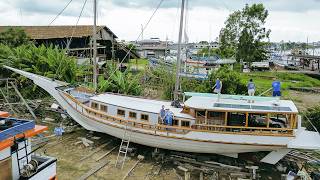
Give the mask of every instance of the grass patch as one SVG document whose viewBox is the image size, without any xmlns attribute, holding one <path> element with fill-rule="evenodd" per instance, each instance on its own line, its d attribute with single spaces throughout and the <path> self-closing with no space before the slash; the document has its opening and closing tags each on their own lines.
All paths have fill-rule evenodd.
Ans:
<svg viewBox="0 0 320 180">
<path fill-rule="evenodd" d="M 241 80 L 245 83 L 247 83 L 251 77 L 256 85 L 257 96 L 270 88 L 274 77 L 278 78 L 282 84 L 282 88 L 283 96 L 285 97 L 289 95 L 288 90 L 291 87 L 320 87 L 320 80 L 311 77 L 307 75 L 297 73 L 283 72 L 274 72 L 268 71 L 270 72 L 257 72 L 245 73 L 241 73 Z M 266 96 L 271 95 L 271 91 L 270 93 L 265 94 Z"/>
</svg>

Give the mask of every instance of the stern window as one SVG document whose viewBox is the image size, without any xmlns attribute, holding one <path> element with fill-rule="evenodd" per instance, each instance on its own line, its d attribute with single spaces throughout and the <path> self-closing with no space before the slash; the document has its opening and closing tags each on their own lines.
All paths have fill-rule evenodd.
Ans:
<svg viewBox="0 0 320 180">
<path fill-rule="evenodd" d="M 190 121 L 181 121 L 181 126 L 184 127 L 190 127 Z"/>
</svg>

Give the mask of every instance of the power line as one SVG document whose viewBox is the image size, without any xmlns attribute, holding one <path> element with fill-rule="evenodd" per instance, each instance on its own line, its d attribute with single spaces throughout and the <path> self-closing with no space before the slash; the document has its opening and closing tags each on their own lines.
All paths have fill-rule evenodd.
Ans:
<svg viewBox="0 0 320 180">
<path fill-rule="evenodd" d="M 48 26 L 51 26 L 54 21 L 61 15 L 70 4 L 73 0 L 70 0 L 66 5 L 55 17 L 49 24 Z"/>
<path fill-rule="evenodd" d="M 135 41 L 138 41 L 142 34 L 148 26 L 151 21 L 156 13 L 160 7 L 164 0 L 160 0 L 160 1 L 157 6 L 155 10 L 154 10 L 152 14 L 143 28 L 142 28 L 143 30 L 136 39 Z M 130 47 L 130 48 L 123 59 L 120 62 L 120 64 L 123 63 L 123 62 L 127 57 L 130 53 L 133 48 L 133 46 Z M 116 69 L 113 71 L 112 71 L 111 75 L 115 73 L 118 68 L 117 66 Z M 112 77 L 110 75 L 107 80 L 106 81 L 106 82 L 110 80 L 109 79 Z"/>
<path fill-rule="evenodd" d="M 77 21 L 74 27 L 73 26 L 73 30 L 71 36 L 69 40 L 66 48 L 67 50 L 68 53 L 69 51 L 70 45 L 72 41 L 73 36 L 75 32 L 75 30 L 83 13 L 85 6 L 87 2 L 87 0 L 85 0 L 80 13 L 77 19 Z"/>
</svg>

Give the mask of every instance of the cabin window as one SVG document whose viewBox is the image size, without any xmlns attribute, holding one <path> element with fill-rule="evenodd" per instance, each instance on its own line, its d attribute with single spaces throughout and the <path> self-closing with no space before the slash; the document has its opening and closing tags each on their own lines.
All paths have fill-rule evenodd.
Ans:
<svg viewBox="0 0 320 180">
<path fill-rule="evenodd" d="M 104 105 L 100 105 L 100 110 L 104 112 L 108 112 L 108 107 Z"/>
<path fill-rule="evenodd" d="M 125 110 L 118 109 L 117 111 L 117 115 L 120 116 L 125 116 Z"/>
<path fill-rule="evenodd" d="M 244 126 L 246 122 L 246 115 L 245 113 L 237 112 L 228 112 L 228 125 L 231 126 Z"/>
<path fill-rule="evenodd" d="M 149 119 L 149 115 L 143 114 L 141 114 L 141 120 L 146 121 L 150 120 Z"/>
<path fill-rule="evenodd" d="M 98 103 L 92 102 L 91 103 L 91 108 L 96 109 L 98 109 Z"/>
<path fill-rule="evenodd" d="M 290 116 L 291 115 L 285 114 L 270 114 L 270 118 L 269 127 L 276 128 L 286 128 L 288 125 L 288 120 Z"/>
<path fill-rule="evenodd" d="M 137 113 L 135 112 L 129 112 L 129 118 L 136 119 L 137 117 Z"/>
<path fill-rule="evenodd" d="M 202 118 L 200 117 L 205 118 L 205 113 L 206 115 L 205 111 L 196 111 L 197 118 L 198 117 L 199 117 Z"/>
<path fill-rule="evenodd" d="M 249 113 L 248 116 L 248 126 L 251 127 L 266 127 L 267 125 L 267 114 L 250 113 Z"/>
<path fill-rule="evenodd" d="M 179 126 L 179 120 L 173 120 L 173 125 L 175 126 Z"/>
<path fill-rule="evenodd" d="M 190 121 L 181 121 L 181 126 L 184 127 L 190 127 Z"/>
<path fill-rule="evenodd" d="M 208 114 L 208 118 L 210 118 L 218 120 L 224 120 L 225 116 L 225 112 L 217 112 L 209 111 Z"/>
</svg>

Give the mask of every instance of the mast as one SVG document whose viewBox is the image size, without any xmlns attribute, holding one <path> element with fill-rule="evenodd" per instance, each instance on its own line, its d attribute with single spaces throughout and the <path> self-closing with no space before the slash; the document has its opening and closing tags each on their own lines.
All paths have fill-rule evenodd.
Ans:
<svg viewBox="0 0 320 180">
<path fill-rule="evenodd" d="M 179 89 L 180 85 L 180 80 L 179 73 L 180 75 L 181 58 L 181 49 L 182 33 L 183 29 L 184 15 L 185 4 L 185 0 L 182 0 L 181 7 L 180 24 L 179 33 L 178 46 L 177 59 L 176 76 L 175 88 L 174 95 L 174 100 L 178 100 Z"/>
<path fill-rule="evenodd" d="M 93 85 L 95 92 L 97 88 L 97 51 L 96 28 L 97 11 L 96 6 L 97 8 L 97 0 L 94 0 L 93 11 L 94 11 L 94 15 L 93 30 L 93 34 L 92 38 L 93 44 L 93 60 L 92 58 L 93 64 Z"/>
</svg>

